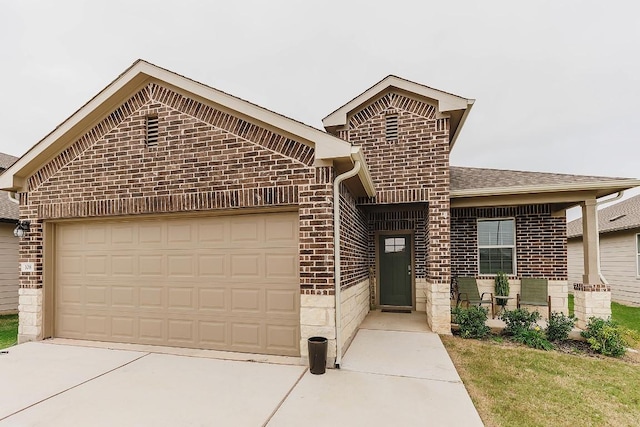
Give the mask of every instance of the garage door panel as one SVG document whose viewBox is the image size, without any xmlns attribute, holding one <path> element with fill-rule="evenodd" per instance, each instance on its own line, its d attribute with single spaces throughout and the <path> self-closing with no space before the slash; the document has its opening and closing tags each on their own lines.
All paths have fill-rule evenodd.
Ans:
<svg viewBox="0 0 640 427">
<path fill-rule="evenodd" d="M 111 306 L 115 308 L 133 309 L 139 305 L 138 299 L 136 297 L 137 291 L 134 286 L 127 286 L 119 285 L 117 286 L 109 286 L 109 289 L 111 289 Z"/>
<path fill-rule="evenodd" d="M 140 288 L 139 295 L 139 308 L 149 308 L 154 309 L 163 308 L 165 299 L 164 295 L 165 291 L 165 288 L 158 286 L 152 287 L 146 286 Z"/>
<path fill-rule="evenodd" d="M 55 335 L 60 337 L 275 354 L 298 355 L 300 337 L 297 226 L 297 213 L 228 216 L 138 220 L 65 223 L 56 227 L 56 302 Z"/>
<path fill-rule="evenodd" d="M 222 278 L 228 276 L 227 266 L 228 264 L 228 254 L 222 254 L 216 255 L 210 254 L 198 254 L 198 271 L 199 277 Z"/>
<path fill-rule="evenodd" d="M 199 300 L 199 304 L 198 308 L 201 310 L 218 312 L 227 310 L 229 304 L 227 301 L 227 292 L 225 288 L 214 289 L 208 288 L 200 288 L 198 291 Z"/>
</svg>

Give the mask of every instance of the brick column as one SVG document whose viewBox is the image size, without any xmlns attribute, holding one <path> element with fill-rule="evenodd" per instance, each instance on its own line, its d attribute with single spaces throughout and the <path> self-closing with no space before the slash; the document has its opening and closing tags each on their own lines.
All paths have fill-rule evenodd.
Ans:
<svg viewBox="0 0 640 427">
<path fill-rule="evenodd" d="M 428 246 L 427 265 L 428 277 L 426 287 L 426 303 L 427 321 L 432 331 L 439 334 L 451 334 L 450 297 L 450 234 L 449 201 L 447 196 L 434 197 L 429 203 L 428 214 Z"/>
<path fill-rule="evenodd" d="M 574 313 L 577 318 L 576 327 L 584 329 L 590 317 L 596 317 L 606 319 L 611 316 L 611 289 L 610 285 L 598 284 L 593 285 L 589 284 L 574 284 Z"/>
</svg>

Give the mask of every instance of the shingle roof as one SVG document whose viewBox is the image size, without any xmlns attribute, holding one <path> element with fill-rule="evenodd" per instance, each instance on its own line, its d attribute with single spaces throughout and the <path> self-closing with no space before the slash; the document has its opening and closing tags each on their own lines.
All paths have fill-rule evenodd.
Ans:
<svg viewBox="0 0 640 427">
<path fill-rule="evenodd" d="M 13 163 L 18 160 L 18 157 L 3 153 L 0 153 L 0 173 L 5 170 L 9 168 Z"/>
<path fill-rule="evenodd" d="M 578 184 L 584 184 L 595 183 L 605 181 L 627 180 L 627 178 L 618 178 L 563 174 L 521 171 L 451 166 L 450 170 L 451 176 L 451 191 L 492 188 L 519 187 L 549 185 Z"/>
<path fill-rule="evenodd" d="M 0 219 L 19 219 L 19 205 L 9 200 L 8 196 L 8 192 L 4 191 L 0 191 Z M 0 153 L 0 174 L 10 167 L 14 162 L 18 160 L 18 157 L 3 153 Z"/>
<path fill-rule="evenodd" d="M 640 227 L 640 195 L 638 195 L 610 206 L 598 211 L 598 225 L 600 233 L 605 233 L 630 229 Z M 567 237 L 578 237 L 582 236 L 582 217 L 568 223 L 567 228 Z"/>
</svg>

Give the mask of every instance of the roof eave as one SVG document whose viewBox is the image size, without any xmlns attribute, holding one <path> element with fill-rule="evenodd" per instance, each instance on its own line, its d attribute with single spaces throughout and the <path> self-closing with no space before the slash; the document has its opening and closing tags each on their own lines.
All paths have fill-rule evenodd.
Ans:
<svg viewBox="0 0 640 427">
<path fill-rule="evenodd" d="M 511 195 L 538 193 L 560 193 L 565 192 L 588 191 L 596 192 L 598 198 L 621 191 L 640 186 L 640 180 L 632 179 L 622 180 L 602 181 L 591 183 L 567 184 L 540 185 L 509 187 L 481 188 L 476 189 L 452 190 L 450 196 L 452 198 L 484 197 L 488 196 Z"/>
</svg>

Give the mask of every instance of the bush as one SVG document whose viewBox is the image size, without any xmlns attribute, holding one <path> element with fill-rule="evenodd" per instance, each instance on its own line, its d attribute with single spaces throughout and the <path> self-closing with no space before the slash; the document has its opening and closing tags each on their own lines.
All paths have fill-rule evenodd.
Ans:
<svg viewBox="0 0 640 427">
<path fill-rule="evenodd" d="M 510 310 L 505 311 L 500 315 L 500 319 L 504 321 L 506 324 L 504 331 L 505 334 L 515 336 L 525 332 L 531 330 L 541 315 L 537 312 L 530 312 L 525 308 L 520 309 Z"/>
<path fill-rule="evenodd" d="M 626 344 L 622 337 L 621 332 L 616 323 L 609 318 L 608 320 L 594 317 L 590 317 L 586 330 L 580 333 L 587 341 L 593 350 L 607 356 L 620 357 L 624 355 L 626 351 Z"/>
<path fill-rule="evenodd" d="M 524 330 L 513 336 L 513 340 L 527 345 L 528 346 L 537 349 L 544 350 L 548 351 L 554 348 L 553 344 L 546 339 L 544 333 L 537 325 L 534 329 Z"/>
<path fill-rule="evenodd" d="M 453 310 L 454 322 L 459 325 L 459 330 L 461 338 L 483 338 L 489 334 L 490 329 L 486 324 L 488 310 L 481 307 L 473 306 L 465 309 L 458 307 Z"/>
<path fill-rule="evenodd" d="M 566 316 L 562 313 L 552 312 L 550 317 L 548 321 L 548 325 L 546 329 L 546 336 L 549 341 L 563 341 L 567 339 L 570 332 L 574 326 L 576 321 L 575 318 Z"/>
</svg>

